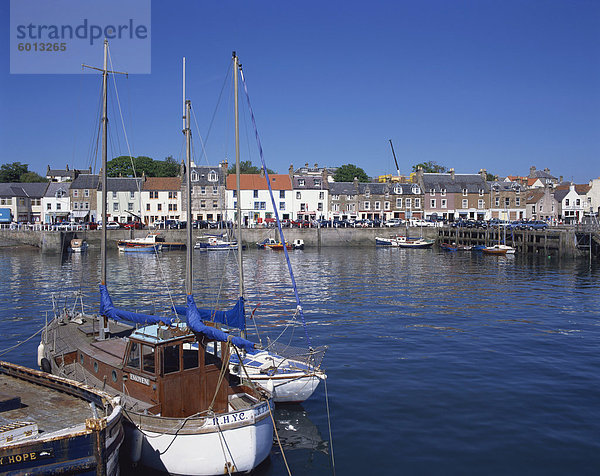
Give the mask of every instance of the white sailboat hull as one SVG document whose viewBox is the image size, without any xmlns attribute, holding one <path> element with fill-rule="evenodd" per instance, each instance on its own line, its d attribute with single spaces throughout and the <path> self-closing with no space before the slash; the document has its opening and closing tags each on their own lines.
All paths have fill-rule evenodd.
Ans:
<svg viewBox="0 0 600 476">
<path fill-rule="evenodd" d="M 268 457 L 273 443 L 273 425 L 269 412 L 269 404 L 265 403 L 248 410 L 221 415 L 217 418 L 207 418 L 204 426 L 195 433 L 190 433 L 183 430 L 186 426 L 183 419 L 175 419 L 174 431 L 158 433 L 145 428 L 143 424 L 134 426 L 131 421 L 127 423 L 128 441 L 141 440 L 141 450 L 138 462 L 144 466 L 175 475 L 186 475 L 205 476 L 250 471 L 255 468 Z M 176 432 L 179 427 L 182 431 Z"/>
<path fill-rule="evenodd" d="M 307 375 L 305 374 L 300 374 L 284 377 L 273 377 L 251 376 L 252 382 L 261 386 L 272 392 L 273 400 L 277 403 L 301 403 L 308 399 L 315 391 L 320 381 L 320 377 L 316 374 Z"/>
</svg>

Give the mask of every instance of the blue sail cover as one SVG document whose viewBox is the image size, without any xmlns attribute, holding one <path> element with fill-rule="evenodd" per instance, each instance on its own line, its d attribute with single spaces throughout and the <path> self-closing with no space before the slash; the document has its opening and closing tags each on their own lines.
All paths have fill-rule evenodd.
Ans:
<svg viewBox="0 0 600 476">
<path fill-rule="evenodd" d="M 99 285 L 100 291 L 100 314 L 117 321 L 122 321 L 124 320 L 141 324 L 156 324 L 160 322 L 171 325 L 175 318 L 151 315 L 122 310 L 115 308 L 106 286 L 107 285 Z"/>
<path fill-rule="evenodd" d="M 212 340 L 225 342 L 229 340 L 238 348 L 242 348 L 248 351 L 254 349 L 255 344 L 243 338 L 227 334 L 219 329 L 204 325 L 200 310 L 196 306 L 195 302 L 192 295 L 187 295 L 187 301 L 186 316 L 188 327 L 194 331 L 202 334 Z M 241 300 L 243 308 L 243 300 Z"/>
<path fill-rule="evenodd" d="M 196 309 L 200 319 L 206 321 L 210 321 L 223 324 L 229 327 L 234 327 L 243 330 L 246 328 L 245 321 L 245 315 L 244 298 L 240 297 L 234 307 L 229 310 L 225 311 L 210 309 Z M 176 313 L 180 315 L 186 315 L 188 307 L 184 306 L 174 306 Z"/>
</svg>

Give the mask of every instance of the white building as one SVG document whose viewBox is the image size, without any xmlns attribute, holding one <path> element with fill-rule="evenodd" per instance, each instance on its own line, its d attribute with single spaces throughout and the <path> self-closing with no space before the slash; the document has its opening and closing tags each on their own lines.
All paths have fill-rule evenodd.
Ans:
<svg viewBox="0 0 600 476">
<path fill-rule="evenodd" d="M 70 216 L 71 212 L 71 202 L 69 192 L 71 182 L 50 182 L 45 194 L 41 201 L 42 217 L 43 224 L 54 224 L 54 223 L 67 220 Z"/>
<path fill-rule="evenodd" d="M 179 220 L 184 214 L 182 204 L 181 177 L 145 177 L 141 194 L 142 210 L 142 220 L 145 225 L 152 225 L 154 222 L 169 219 Z"/>
<path fill-rule="evenodd" d="M 326 219 L 329 214 L 327 209 L 328 201 L 328 183 L 324 183 L 323 176 L 302 175 L 293 177 L 293 207 L 292 214 L 298 219 L 303 220 Z"/>
<path fill-rule="evenodd" d="M 590 188 L 588 184 L 578 185 L 572 183 L 567 186 L 563 185 L 556 187 L 554 194 L 555 199 L 558 201 L 559 207 L 560 218 L 564 223 L 571 224 L 580 223 L 585 213 L 589 213 L 590 205 L 588 201 L 587 194 Z"/>
<path fill-rule="evenodd" d="M 133 178 L 111 177 L 107 179 L 107 221 L 116 221 L 122 223 L 141 219 L 141 196 L 142 178 Z M 97 197 L 97 208 L 99 218 L 102 210 L 102 182 L 98 182 Z"/>
</svg>

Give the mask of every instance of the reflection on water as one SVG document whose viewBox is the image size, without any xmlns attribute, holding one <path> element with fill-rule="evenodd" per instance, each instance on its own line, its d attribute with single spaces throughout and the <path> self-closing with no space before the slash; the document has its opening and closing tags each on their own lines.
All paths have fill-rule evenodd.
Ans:
<svg viewBox="0 0 600 476">
<path fill-rule="evenodd" d="M 474 253 L 444 253 L 432 250 L 380 249 L 372 248 L 309 249 L 290 253 L 313 346 L 329 345 L 323 364 L 327 372 L 337 474 L 394 474 L 592 474 L 590 468 L 600 468 L 598 373 L 600 362 L 597 345 L 600 335 L 600 271 L 586 262 L 534 256 L 495 257 Z M 96 311 L 98 302 L 99 256 L 96 250 L 80 255 L 46 256 L 27 248 L 0 248 L 1 350 L 25 340 L 42 326 L 54 293 L 60 303 L 80 290 Z M 184 253 L 139 256 L 114 252 L 108 255 L 108 285 L 117 306 L 148 312 L 158 312 L 184 302 Z M 243 260 L 248 311 L 255 310 L 255 318 L 248 328 L 253 334 L 255 321 L 262 339 L 277 337 L 286 326 L 285 340 L 303 346 L 304 334 L 294 315 L 296 306 L 283 254 L 250 249 Z M 293 474 L 331 474 L 323 384 L 301 408 L 277 409 L 278 427 Z M 238 290 L 237 266 L 234 253 L 199 253 L 194 253 L 194 294 L 198 305 L 225 308 L 234 304 Z M 35 367 L 36 337 L 5 357 L 9 360 Z M 275 446 L 270 459 L 255 472 L 261 476 L 285 474 L 285 466 L 279 450 Z"/>
</svg>

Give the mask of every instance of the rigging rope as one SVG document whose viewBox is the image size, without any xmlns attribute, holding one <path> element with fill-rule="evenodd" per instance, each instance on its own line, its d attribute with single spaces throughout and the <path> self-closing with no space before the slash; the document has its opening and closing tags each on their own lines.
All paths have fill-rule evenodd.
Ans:
<svg viewBox="0 0 600 476">
<path fill-rule="evenodd" d="M 299 296 L 298 291 L 289 256 L 279 216 L 278 210 L 272 190 L 271 183 L 264 158 L 262 146 L 258 132 L 255 118 L 249 97 L 248 90 L 242 70 L 240 68 L 240 76 L 244 89 L 254 131 L 258 146 L 260 159 L 267 183 L 276 220 L 284 252 L 296 299 L 297 309 L 301 317 L 305 335 L 309 349 L 311 346 L 311 342 L 306 324 L 302 307 Z"/>
</svg>

